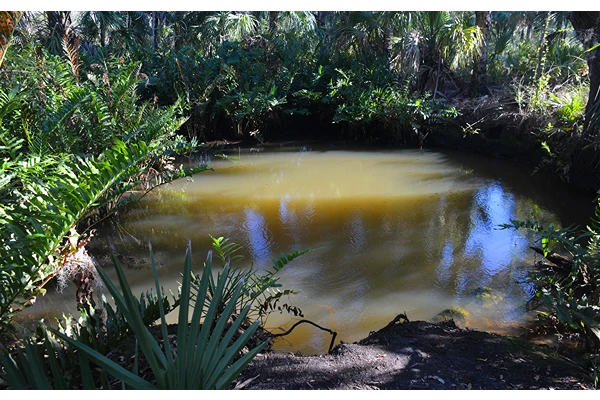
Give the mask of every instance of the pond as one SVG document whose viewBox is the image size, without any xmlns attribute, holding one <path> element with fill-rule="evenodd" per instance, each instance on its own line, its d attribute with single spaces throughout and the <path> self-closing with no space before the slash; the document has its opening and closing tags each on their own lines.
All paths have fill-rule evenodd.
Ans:
<svg viewBox="0 0 600 400">
<path fill-rule="evenodd" d="M 269 268 L 279 254 L 309 248 L 316 249 L 293 261 L 278 273 L 283 288 L 299 292 L 281 301 L 301 309 L 306 319 L 338 332 L 338 340 L 354 342 L 383 327 L 398 314 L 405 312 L 411 320 L 430 320 L 442 310 L 458 306 L 469 313 L 462 326 L 501 333 L 514 333 L 534 316 L 524 306 L 534 291 L 526 276 L 536 256 L 529 248 L 533 241 L 523 233 L 497 227 L 514 219 L 533 218 L 545 223 L 584 224 L 593 209 L 592 199 L 560 185 L 548 184 L 527 167 L 461 153 L 428 151 L 355 148 L 338 143 L 300 145 L 282 144 L 261 149 L 237 149 L 226 159 L 213 157 L 209 165 L 214 171 L 204 171 L 191 179 L 182 179 L 154 191 L 97 234 L 90 251 L 94 254 L 109 254 L 109 245 L 127 257 L 127 272 L 137 294 L 153 286 L 146 244 L 151 241 L 159 267 L 159 276 L 166 289 L 177 290 L 188 238 L 192 243 L 195 270 L 199 271 L 210 247 L 210 236 L 225 237 L 243 246 L 241 266 L 253 265 L 259 272 Z M 306 324 L 276 343 L 276 350 L 313 354 L 327 352 L 331 335 Z M 74 313 L 73 290 L 58 294 L 50 293 L 27 313 L 34 318 L 58 315 L 67 309 Z M 268 317 L 266 327 L 278 332 L 289 327 L 301 317 L 277 310 Z M 100 257 L 98 262 L 110 269 L 110 263 Z"/>
</svg>

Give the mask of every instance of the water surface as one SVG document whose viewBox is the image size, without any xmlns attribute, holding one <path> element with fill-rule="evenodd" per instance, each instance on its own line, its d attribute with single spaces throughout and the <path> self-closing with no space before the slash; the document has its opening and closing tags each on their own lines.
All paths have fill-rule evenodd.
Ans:
<svg viewBox="0 0 600 400">
<path fill-rule="evenodd" d="M 259 272 L 271 267 L 273 258 L 284 252 L 309 248 L 317 249 L 294 261 L 278 274 L 282 287 L 300 292 L 281 301 L 300 308 L 307 319 L 338 332 L 338 339 L 349 342 L 363 338 L 371 331 L 380 329 L 399 313 L 406 312 L 411 320 L 430 319 L 445 308 L 460 307 L 470 312 L 465 325 L 477 329 L 505 332 L 523 325 L 531 316 L 523 306 L 534 290 L 525 277 L 535 257 L 529 247 L 533 242 L 521 232 L 498 229 L 498 225 L 517 219 L 535 218 L 544 222 L 564 223 L 583 222 L 592 205 L 582 196 L 546 187 L 526 168 L 463 154 L 413 150 L 345 150 L 336 145 L 315 145 L 254 152 L 239 150 L 234 161 L 213 158 L 210 165 L 214 170 L 197 174 L 193 180 L 182 179 L 153 192 L 99 234 L 93 251 L 97 254 L 108 253 L 107 242 L 132 259 L 127 272 L 137 293 L 152 287 L 152 275 L 147 262 L 147 241 L 151 241 L 158 261 L 163 285 L 174 290 L 179 280 L 187 239 L 192 242 L 197 271 L 211 246 L 209 235 L 226 237 L 244 247 L 242 266 L 253 265 Z M 306 324 L 277 344 L 279 350 L 313 353 L 326 352 L 331 336 Z M 291 326 L 299 317 L 275 311 L 267 320 L 267 327 L 275 330 Z M 51 297 L 44 306 L 50 314 L 64 303 Z M 70 292 L 64 301 L 72 302 Z"/>
</svg>

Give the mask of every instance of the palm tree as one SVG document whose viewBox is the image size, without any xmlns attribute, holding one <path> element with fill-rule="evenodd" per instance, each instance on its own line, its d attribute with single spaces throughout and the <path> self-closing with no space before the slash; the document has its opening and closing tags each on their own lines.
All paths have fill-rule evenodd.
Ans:
<svg viewBox="0 0 600 400">
<path fill-rule="evenodd" d="M 67 35 L 72 35 L 71 25 L 72 25 L 71 11 L 45 11 L 47 26 L 47 32 L 45 36 L 46 47 L 52 54 L 59 55 L 63 54 L 63 48 L 62 44 Z"/>
<path fill-rule="evenodd" d="M 521 20 L 521 16 L 513 12 L 492 12 L 492 27 L 490 37 L 492 52 L 487 61 L 491 61 L 502 54 L 507 48 Z"/>
<path fill-rule="evenodd" d="M 367 32 L 367 42 L 370 52 L 376 57 L 382 57 L 387 68 L 391 69 L 392 65 L 392 61 L 395 57 L 394 52 L 394 43 L 402 41 L 398 38 L 401 37 L 410 29 L 414 12 L 372 12 L 363 15 L 364 19 L 362 21 L 363 31 Z"/>
<path fill-rule="evenodd" d="M 124 27 L 125 21 L 125 17 L 121 12 L 103 11 L 86 11 L 81 16 L 80 24 L 83 34 L 89 38 L 92 42 L 98 39 L 101 47 L 103 47 L 107 45 L 110 38 L 110 32 Z"/>
<path fill-rule="evenodd" d="M 375 62 L 383 62 L 389 70 L 393 56 L 394 34 L 403 23 L 409 13 L 401 12 L 370 12 L 360 11 L 358 12 L 342 12 L 334 13 L 330 19 L 330 27 L 324 38 L 325 43 L 329 44 L 325 47 L 335 56 L 346 56 L 350 55 L 364 64 L 371 64 Z M 326 20 L 325 15 L 320 16 L 321 23 Z"/>
<path fill-rule="evenodd" d="M 471 83 L 471 94 L 488 94 L 489 90 L 487 86 L 487 68 L 489 44 L 492 22 L 492 11 L 476 11 L 476 24 L 479 28 L 481 32 L 481 41 L 480 52 L 476 56 L 475 63 L 473 69 Z"/>
<path fill-rule="evenodd" d="M 125 30 L 129 32 L 130 36 L 136 39 L 139 43 L 143 43 L 151 36 L 150 32 L 151 30 L 149 13 L 147 12 L 131 11 L 133 12 L 125 12 L 124 19 L 124 26 Z"/>
<path fill-rule="evenodd" d="M 474 55 L 480 51 L 482 37 L 480 29 L 472 23 L 471 14 L 463 12 L 453 13 L 441 11 L 420 12 L 417 17 L 416 26 L 422 38 L 423 45 L 421 58 L 423 62 L 419 74 L 419 87 L 424 91 L 432 91 L 434 99 L 439 92 L 440 84 L 451 80 L 452 71 L 464 70 L 471 66 Z"/>
<path fill-rule="evenodd" d="M 202 13 L 200 20 L 195 26 L 197 27 L 196 36 L 200 43 L 199 47 L 204 49 L 206 55 L 211 56 L 225 41 L 240 41 L 251 36 L 258 34 L 260 31 L 260 23 L 257 17 L 249 13 L 245 13 L 225 12 L 218 12 Z"/>
<path fill-rule="evenodd" d="M 277 28 L 278 24 L 278 22 L 279 12 L 275 11 L 269 11 L 269 24 L 268 22 L 269 29 L 269 33 L 271 33 Z"/>
<path fill-rule="evenodd" d="M 317 22 L 315 15 L 311 12 L 302 11 L 294 12 L 284 11 L 286 12 L 278 12 L 277 27 L 279 31 L 288 32 L 300 35 L 309 34 L 315 31 Z"/>
<path fill-rule="evenodd" d="M 206 18 L 204 22 L 205 28 L 205 32 L 216 34 L 221 45 L 224 41 L 237 41 L 257 33 L 259 29 L 259 23 L 256 17 L 248 13 L 218 12 Z"/>
</svg>

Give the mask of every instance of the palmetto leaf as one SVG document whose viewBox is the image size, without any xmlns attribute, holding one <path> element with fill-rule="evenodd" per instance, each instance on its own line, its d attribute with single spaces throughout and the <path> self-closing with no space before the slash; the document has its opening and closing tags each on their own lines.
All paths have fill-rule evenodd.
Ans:
<svg viewBox="0 0 600 400">
<path fill-rule="evenodd" d="M 219 309 L 223 290 L 227 285 L 229 265 L 225 266 L 224 272 L 217 282 L 213 300 L 204 313 L 205 301 L 196 302 L 193 307 L 191 323 L 189 326 L 189 317 L 191 278 L 191 246 L 188 242 L 184 266 L 183 279 L 181 292 L 177 339 L 177 347 L 171 346 L 167 331 L 164 311 L 161 308 L 162 348 L 143 323 L 137 302 L 117 259 L 114 260 L 121 291 L 119 290 L 102 269 L 98 270 L 107 288 L 115 300 L 118 308 L 125 316 L 156 379 L 155 385 L 145 381 L 132 372 L 126 370 L 106 357 L 85 345 L 61 333 L 55 332 L 59 337 L 109 374 L 120 380 L 128 386 L 137 389 L 226 389 L 240 372 L 263 347 L 264 343 L 257 346 L 238 359 L 239 353 L 251 338 L 258 326 L 258 322 L 254 322 L 244 333 L 234 340 L 249 310 L 249 306 L 245 307 L 240 314 L 236 316 L 233 325 L 229 322 L 242 289 L 242 284 L 237 285 L 230 300 L 225 306 L 224 310 Z M 206 262 L 197 295 L 203 300 L 206 296 L 211 272 L 211 262 Z M 151 251 L 152 265 L 160 308 L 162 292 L 159 286 L 154 259 Z"/>
</svg>

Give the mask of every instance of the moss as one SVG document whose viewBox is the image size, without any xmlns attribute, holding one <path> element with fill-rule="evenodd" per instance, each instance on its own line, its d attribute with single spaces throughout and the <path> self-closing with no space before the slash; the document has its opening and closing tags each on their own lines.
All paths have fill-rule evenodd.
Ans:
<svg viewBox="0 0 600 400">
<path fill-rule="evenodd" d="M 452 307 L 442 311 L 433 317 L 432 321 L 438 323 L 444 321 L 452 320 L 457 321 L 463 321 L 470 316 L 469 312 L 464 309 L 460 307 Z"/>
</svg>

